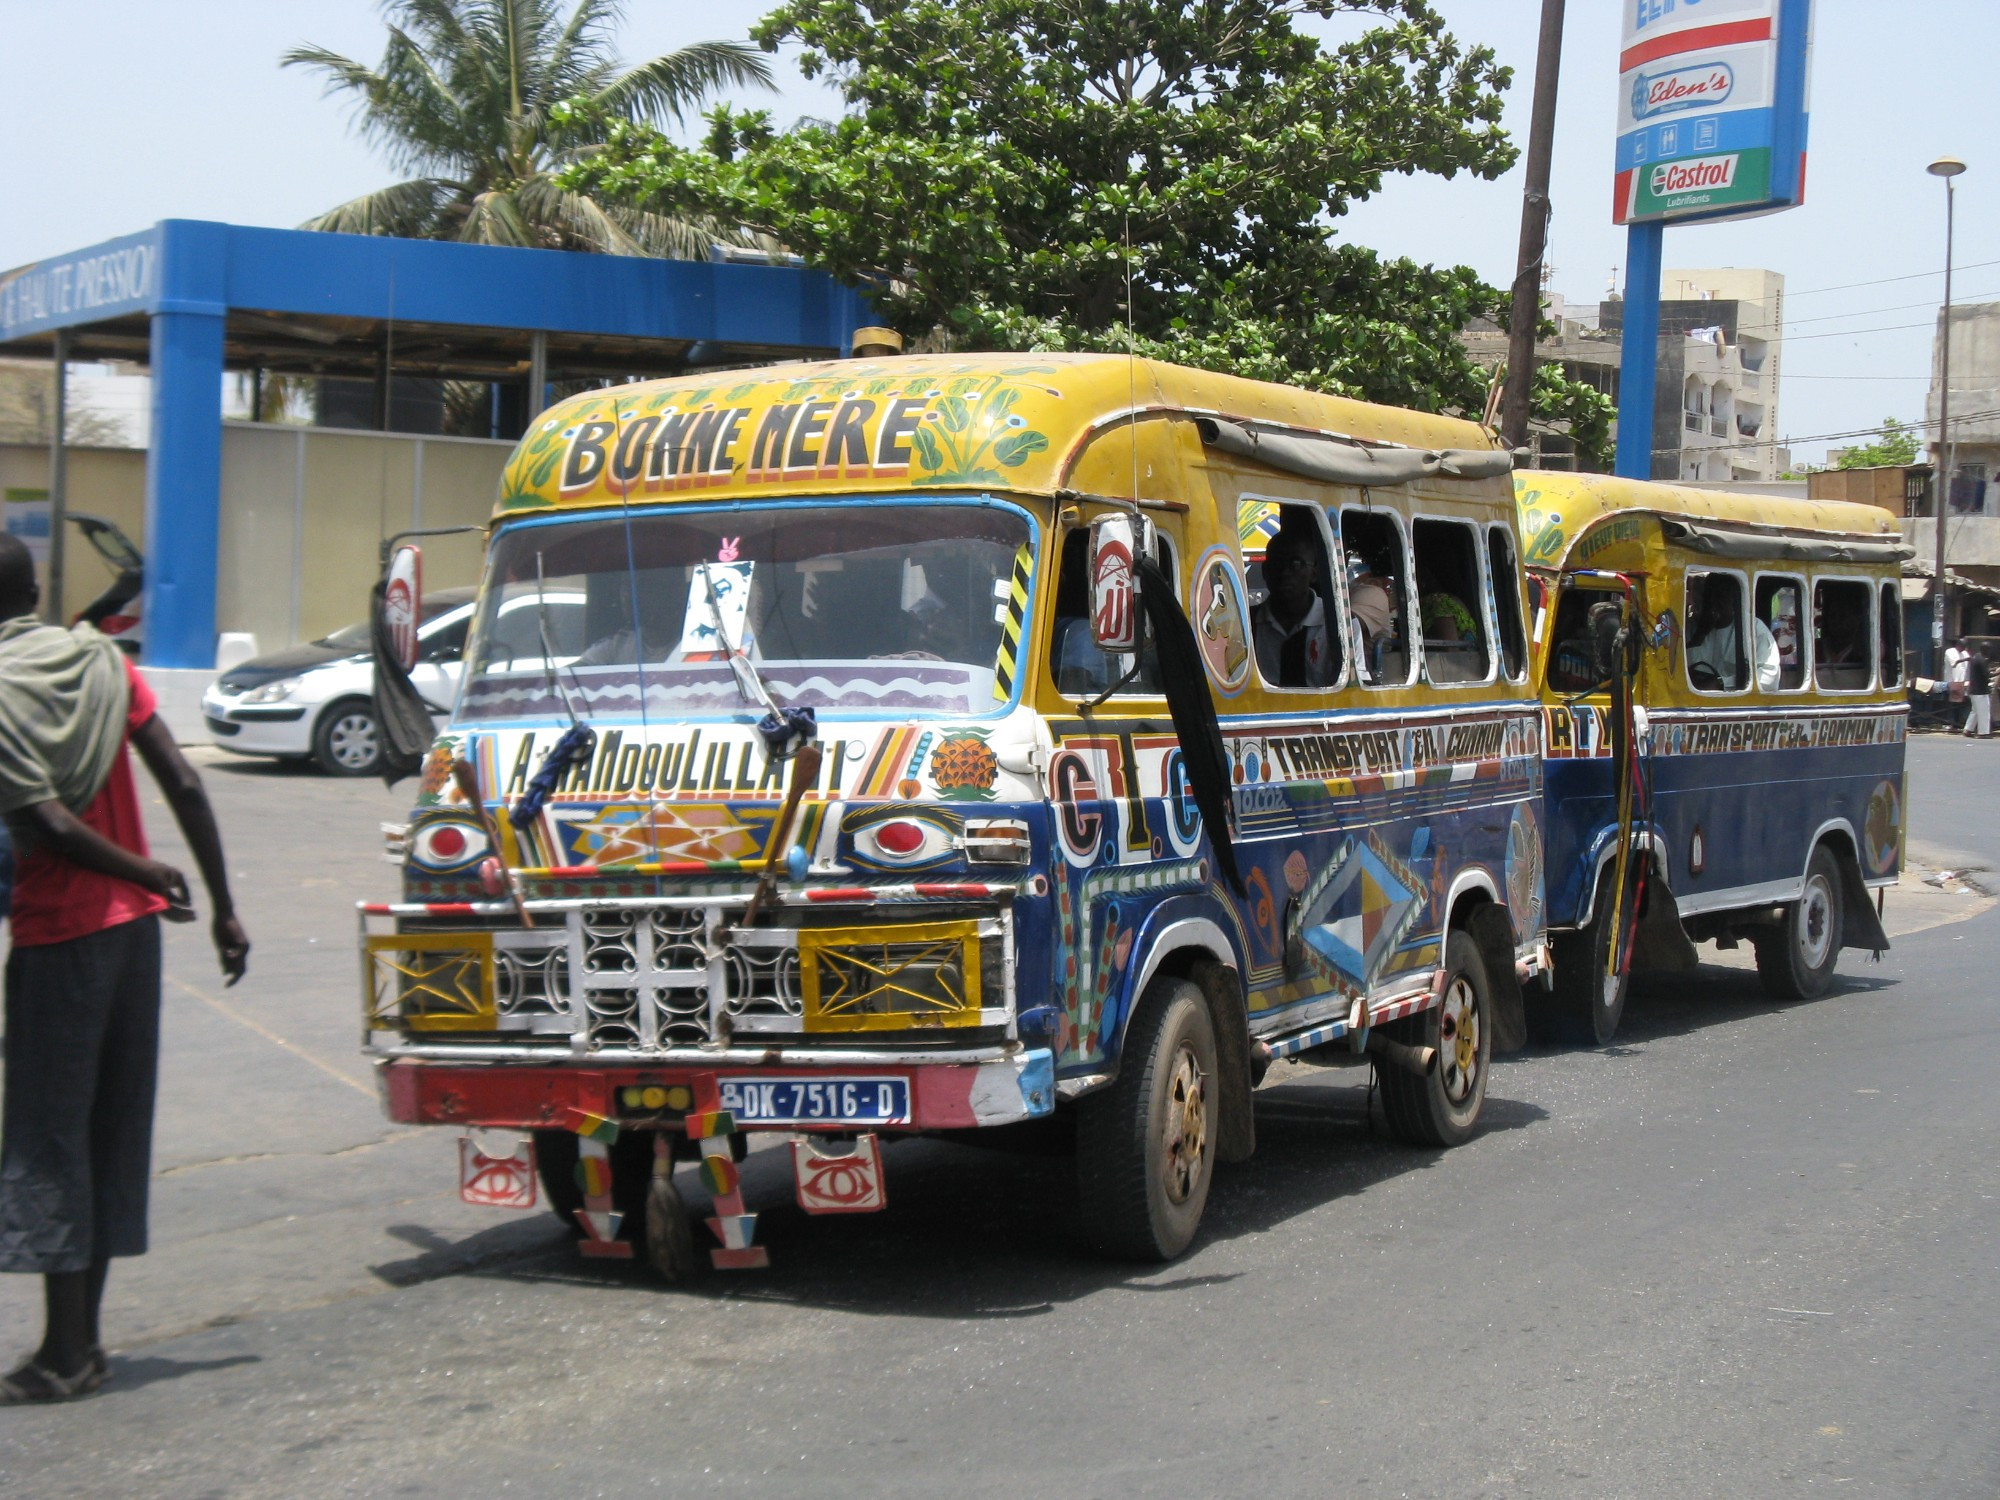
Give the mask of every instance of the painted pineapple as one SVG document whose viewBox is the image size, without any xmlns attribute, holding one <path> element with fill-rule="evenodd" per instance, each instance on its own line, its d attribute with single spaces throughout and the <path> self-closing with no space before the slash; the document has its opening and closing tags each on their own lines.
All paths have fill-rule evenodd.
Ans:
<svg viewBox="0 0 2000 1500">
<path fill-rule="evenodd" d="M 944 739 L 931 756 L 930 769 L 939 794 L 952 799 L 985 800 L 991 797 L 998 770 L 997 756 L 981 737 L 962 735 Z"/>
</svg>

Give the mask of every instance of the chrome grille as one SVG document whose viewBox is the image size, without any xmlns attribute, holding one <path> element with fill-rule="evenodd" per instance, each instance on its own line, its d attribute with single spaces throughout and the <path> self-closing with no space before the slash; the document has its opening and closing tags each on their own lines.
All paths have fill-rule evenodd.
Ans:
<svg viewBox="0 0 2000 1500">
<path fill-rule="evenodd" d="M 566 950 L 552 947 L 535 950 L 501 947 L 495 953 L 495 1001 L 499 1017 L 568 1017 L 571 1011 Z"/>
<path fill-rule="evenodd" d="M 493 1031 L 519 1039 L 523 1034 L 582 1051 L 657 1053 L 762 1037 L 797 1039 L 805 1033 L 798 927 L 731 928 L 741 903 L 725 906 L 694 899 L 671 899 L 623 906 L 536 910 L 534 928 L 492 928 L 492 918 L 406 917 L 398 930 L 409 932 L 490 931 L 493 947 Z M 1006 970 L 1003 951 L 1011 951 L 1011 914 L 989 912 L 980 920 L 993 926 L 986 967 Z M 989 1006 L 1010 1008 L 1011 973 L 988 974 Z M 827 921 L 853 923 L 856 912 L 827 913 Z M 876 908 L 872 920 L 893 927 L 885 912 Z"/>
</svg>

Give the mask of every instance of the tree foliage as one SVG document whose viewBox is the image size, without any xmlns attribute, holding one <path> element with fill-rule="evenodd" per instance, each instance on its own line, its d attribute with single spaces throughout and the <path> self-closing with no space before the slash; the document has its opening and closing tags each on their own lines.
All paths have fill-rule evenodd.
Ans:
<svg viewBox="0 0 2000 1500">
<path fill-rule="evenodd" d="M 770 86 L 769 65 L 742 42 L 701 42 L 621 71 L 612 48 L 623 0 L 580 0 L 566 16 L 559 0 L 386 0 L 389 46 L 374 69 L 310 44 L 287 51 L 282 65 L 308 67 L 326 76 L 327 92 L 355 99 L 360 128 L 410 179 L 345 203 L 307 222 L 307 229 L 630 254 L 705 255 L 712 240 L 744 237 L 701 214 L 671 214 L 597 203 L 589 194 L 558 183 L 558 169 L 601 142 L 604 131 L 618 124 L 651 127 L 681 119 L 724 86 Z M 581 101 L 583 109 L 557 116 L 564 101 Z"/>
<path fill-rule="evenodd" d="M 955 348 L 1123 349 L 1354 396 L 1433 409 L 1478 410 L 1482 379 L 1455 336 L 1473 317 L 1504 317 L 1503 296 L 1468 269 L 1384 258 L 1336 236 L 1338 219 L 1395 174 L 1498 176 L 1516 156 L 1497 120 L 1510 71 L 1450 34 L 1427 0 L 786 0 L 752 32 L 765 49 L 796 43 L 804 72 L 836 81 L 848 106 L 842 117 L 775 133 L 765 113 L 716 108 L 702 149 L 681 150 L 652 131 L 612 127 L 605 147 L 566 179 L 637 207 L 703 212 L 755 226 L 841 278 L 873 280 L 883 317 L 906 334 Z M 1573 400 L 1558 373 L 1553 410 Z"/>
<path fill-rule="evenodd" d="M 1891 466 L 1896 467 L 1908 466 L 1918 461 L 1919 441 L 1917 434 L 1895 418 L 1885 418 L 1877 441 L 1845 449 L 1840 455 L 1836 465 L 1840 470 Z"/>
</svg>

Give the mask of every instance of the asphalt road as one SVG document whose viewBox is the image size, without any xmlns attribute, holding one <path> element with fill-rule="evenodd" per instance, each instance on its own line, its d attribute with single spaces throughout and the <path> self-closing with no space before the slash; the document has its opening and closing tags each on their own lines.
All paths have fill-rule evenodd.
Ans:
<svg viewBox="0 0 2000 1500">
<path fill-rule="evenodd" d="M 923 1142 L 893 1146 L 885 1215 L 807 1221 L 775 1153 L 752 1156 L 745 1180 L 775 1267 L 668 1292 L 634 1268 L 581 1263 L 549 1216 L 472 1210 L 456 1202 L 451 1138 L 385 1126 L 358 1055 L 351 901 L 391 890 L 394 871 L 373 857 L 374 825 L 403 801 L 379 787 L 209 762 L 256 950 L 244 985 L 222 992 L 196 929 L 172 935 L 153 1255 L 117 1266 L 106 1311 L 115 1379 L 92 1403 L 0 1414 L 0 1491 L 33 1496 L 1274 1494 L 1419 1496 L 1964 1495 L 2000 1494 L 1999 1120 L 1989 1087 L 2000 1056 L 1992 993 L 2000 926 L 1984 896 L 1916 884 L 1890 897 L 1895 949 L 1878 965 L 1850 953 L 1834 995 L 1810 1005 L 1772 1004 L 1735 955 L 1635 995 L 1613 1049 L 1522 1054 L 1496 1066 L 1482 1135 L 1450 1153 L 1408 1150 L 1368 1125 L 1359 1073 L 1280 1067 L 1259 1096 L 1259 1154 L 1220 1175 L 1201 1239 L 1178 1264 L 1137 1273 L 1083 1256 L 1063 1160 Z M 1912 849 L 1935 864 L 2000 866 L 2000 747 L 1928 737 L 1913 743 Z M 0 1280 L 0 1346 L 27 1348 L 40 1315 L 34 1281 Z"/>
</svg>

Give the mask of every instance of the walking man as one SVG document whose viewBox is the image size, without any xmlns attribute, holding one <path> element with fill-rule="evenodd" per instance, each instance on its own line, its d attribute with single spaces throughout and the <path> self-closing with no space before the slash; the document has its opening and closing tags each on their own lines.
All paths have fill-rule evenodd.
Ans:
<svg viewBox="0 0 2000 1500">
<path fill-rule="evenodd" d="M 1991 715 L 1992 708 L 1991 691 L 1992 683 L 1991 668 L 1983 645 L 1971 647 L 1968 664 L 1968 701 L 1970 709 L 1965 731 L 1968 737 L 1989 738 L 1992 732 Z"/>
<path fill-rule="evenodd" d="M 213 905 L 212 937 L 229 984 L 244 974 L 249 944 L 233 912 L 216 823 L 200 782 L 157 715 L 154 695 L 118 648 L 87 624 L 72 631 L 37 623 L 38 588 L 31 556 L 20 540 L 0 534 L 0 807 L 14 836 L 18 861 L 12 911 L 13 945 L 5 973 L 4 1117 L 0 1117 L 0 1271 L 42 1274 L 47 1324 L 40 1348 L 0 1382 L 0 1405 L 67 1400 L 95 1393 L 108 1371 L 97 1321 L 110 1259 L 145 1252 L 161 982 L 159 920 L 192 921 L 195 916 L 184 875 L 149 855 L 126 744 L 135 744 L 194 853 Z"/>
<path fill-rule="evenodd" d="M 1962 638 L 1955 638 L 1944 652 L 1945 676 L 1953 730 L 1964 730 L 1969 722 L 1969 703 L 1970 655 Z"/>
</svg>

